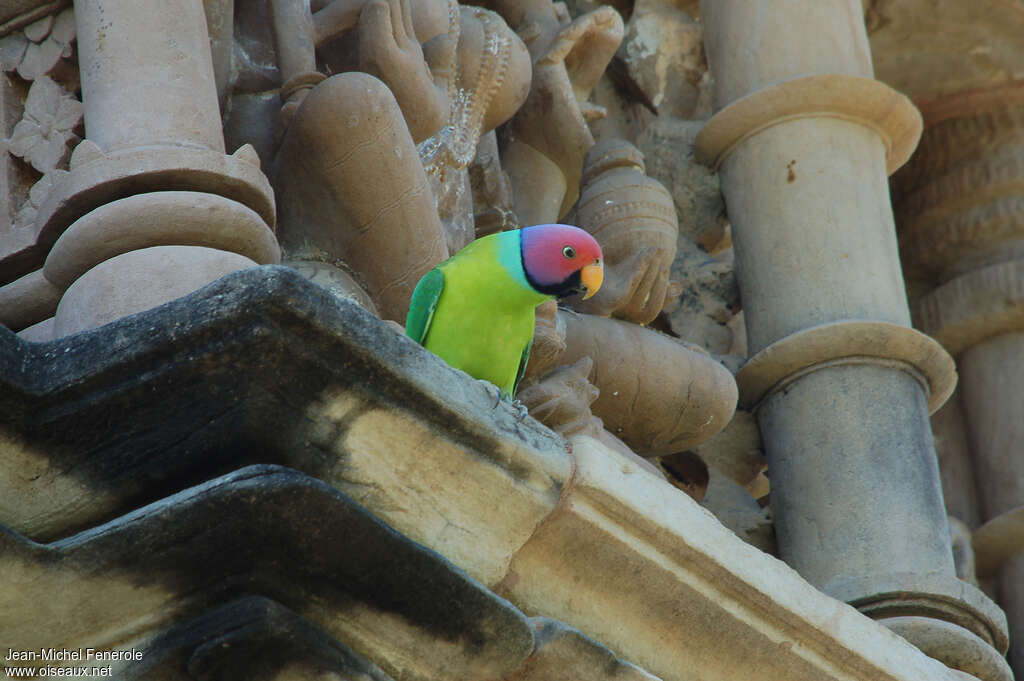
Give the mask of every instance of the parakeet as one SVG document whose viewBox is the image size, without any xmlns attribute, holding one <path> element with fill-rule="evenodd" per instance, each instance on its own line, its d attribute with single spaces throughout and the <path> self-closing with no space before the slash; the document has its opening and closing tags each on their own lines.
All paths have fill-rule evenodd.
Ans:
<svg viewBox="0 0 1024 681">
<path fill-rule="evenodd" d="M 595 239 L 581 228 L 560 224 L 546 224 L 489 235 L 476 240 L 423 276 L 413 293 L 406 322 L 407 335 L 447 361 L 452 366 L 496 385 L 504 396 L 512 398 L 526 367 L 533 338 L 536 306 L 546 301 L 584 291 L 587 299 L 599 289 L 603 279 L 602 251 Z"/>
</svg>

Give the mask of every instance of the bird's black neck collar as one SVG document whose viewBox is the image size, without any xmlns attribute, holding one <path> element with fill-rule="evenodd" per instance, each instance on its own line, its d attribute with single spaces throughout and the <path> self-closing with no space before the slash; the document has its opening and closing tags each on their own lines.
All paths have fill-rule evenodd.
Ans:
<svg viewBox="0 0 1024 681">
<path fill-rule="evenodd" d="M 582 292 L 583 288 L 580 270 L 573 271 L 569 277 L 562 281 L 551 284 L 542 284 L 536 281 L 531 275 L 525 264 L 525 257 L 523 240 L 520 238 L 520 249 L 521 263 L 524 274 L 527 281 L 532 288 L 539 293 L 553 296 L 557 298 L 564 298 Z"/>
</svg>

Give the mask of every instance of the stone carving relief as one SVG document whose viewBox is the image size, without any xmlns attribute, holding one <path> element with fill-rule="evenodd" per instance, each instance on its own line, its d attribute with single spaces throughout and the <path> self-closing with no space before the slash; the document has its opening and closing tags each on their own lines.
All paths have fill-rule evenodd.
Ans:
<svg viewBox="0 0 1024 681">
<path fill-rule="evenodd" d="M 678 223 L 672 200 L 662 183 L 645 176 L 644 156 L 629 142 L 613 138 L 599 143 L 590 149 L 585 159 L 581 192 L 575 215 L 576 222 L 595 236 L 602 245 L 605 256 L 608 282 L 591 300 L 574 303 L 576 309 L 601 316 L 611 316 L 647 325 L 660 314 L 669 296 L 669 275 L 677 251 Z"/>
<path fill-rule="evenodd" d="M 81 122 L 83 114 L 82 103 L 47 76 L 41 76 L 32 83 L 25 101 L 23 117 L 16 125 L 10 138 L 7 142 L 7 149 L 13 155 L 23 159 L 39 172 L 44 174 L 66 164 L 72 147 L 80 140 L 74 132 Z"/>
</svg>

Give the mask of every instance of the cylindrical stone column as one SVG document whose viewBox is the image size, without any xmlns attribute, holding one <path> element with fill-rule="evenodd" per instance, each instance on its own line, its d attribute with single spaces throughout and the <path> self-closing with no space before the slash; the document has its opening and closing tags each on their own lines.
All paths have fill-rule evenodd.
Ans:
<svg viewBox="0 0 1024 681">
<path fill-rule="evenodd" d="M 935 341 L 911 328 L 886 177 L 912 154 L 921 130 L 920 114 L 905 97 L 873 79 L 861 4 L 855 0 L 821 3 L 784 0 L 770 4 L 739 0 L 702 2 L 706 49 L 715 84 L 715 114 L 697 138 L 697 153 L 719 169 L 731 225 L 751 358 L 738 375 L 742 405 L 756 409 L 769 463 L 776 532 L 781 556 L 813 584 L 884 623 L 951 666 L 987 679 L 1009 679 L 996 648 L 1005 649 L 1005 619 L 983 593 L 956 579 L 929 417 L 950 395 L 956 382 L 952 359 Z M 981 656 L 984 665 L 964 664 Z"/>
<path fill-rule="evenodd" d="M 260 263 L 279 262 L 280 254 L 272 232 L 274 221 L 273 195 L 253 149 L 247 146 L 226 157 L 209 36 L 202 0 L 170 0 L 156 5 L 128 0 L 77 0 L 74 5 L 87 137 L 75 149 L 69 167 L 41 206 L 37 220 L 43 243 L 53 244 L 41 273 L 52 284 L 65 291 L 54 317 L 54 333 L 59 336 L 90 328 L 193 291 L 225 273 Z"/>
<path fill-rule="evenodd" d="M 126 0 L 78 0 L 74 5 L 87 137 L 107 153 L 123 148 L 158 144 L 199 146 L 224 153 L 224 146 L 212 59 L 202 0 L 168 0 L 156 4 Z"/>
<path fill-rule="evenodd" d="M 1024 668 L 1024 540 L 1024 332 L 1024 113 L 1024 89 L 1018 85 L 946 96 L 925 104 L 926 129 L 920 154 L 895 178 L 901 242 L 908 274 L 933 286 L 915 305 L 915 318 L 921 328 L 936 337 L 957 359 L 961 377 L 962 404 L 977 481 L 983 526 L 974 534 L 979 576 L 994 578 L 1009 621 L 1011 637 L 1010 660 L 1019 676 Z"/>
</svg>

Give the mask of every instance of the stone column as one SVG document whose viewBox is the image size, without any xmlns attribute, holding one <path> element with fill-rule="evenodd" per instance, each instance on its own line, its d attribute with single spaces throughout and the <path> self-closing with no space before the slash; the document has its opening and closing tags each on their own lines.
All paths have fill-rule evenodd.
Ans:
<svg viewBox="0 0 1024 681">
<path fill-rule="evenodd" d="M 719 0 L 701 3 L 709 65 L 715 78 L 714 115 L 697 138 L 698 155 L 719 168 L 732 229 L 751 358 L 738 375 L 742 405 L 757 412 L 769 463 L 772 508 L 781 556 L 814 585 L 879 620 L 946 664 L 984 679 L 1010 679 L 1000 652 L 1006 648 L 1005 620 L 1000 610 L 978 590 L 956 579 L 929 417 L 951 394 L 956 381 L 953 361 L 937 342 L 911 328 L 886 177 L 910 157 L 921 131 L 921 117 L 908 99 L 874 79 L 860 2 L 853 0 L 823 3 L 782 0 L 770 5 L 741 0 Z"/>
<path fill-rule="evenodd" d="M 55 242 L 42 270 L 47 280 L 65 291 L 53 319 L 56 337 L 92 327 L 186 294 L 230 271 L 260 263 L 278 262 L 280 255 L 272 230 L 274 215 L 273 195 L 253 149 L 247 145 L 229 157 L 225 153 L 207 25 L 202 0 L 170 0 L 156 5 L 128 0 L 79 0 L 74 3 L 87 138 L 73 152 L 69 173 L 63 174 L 40 209 L 37 220 L 46 241 Z"/>
<path fill-rule="evenodd" d="M 979 576 L 995 578 L 999 585 L 999 597 L 1009 619 L 1012 645 L 1010 659 L 1018 675 L 1024 673 L 1024 532 L 1024 398 L 1024 138 L 1024 88 L 1016 86 L 951 95 L 921 104 L 928 125 L 918 155 L 897 177 L 897 214 L 906 269 L 916 279 L 933 284 L 914 306 L 919 327 L 939 340 L 957 359 L 961 377 L 962 404 L 973 457 L 984 524 L 975 534 Z"/>
</svg>

